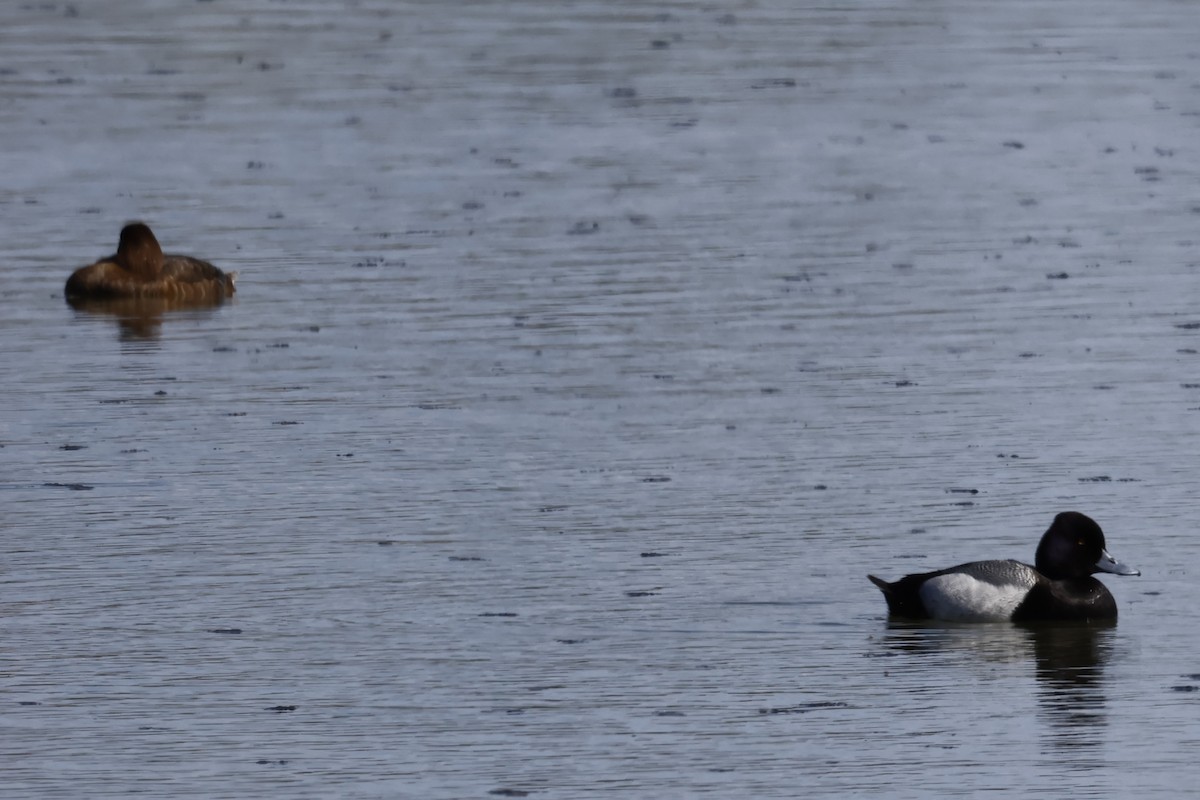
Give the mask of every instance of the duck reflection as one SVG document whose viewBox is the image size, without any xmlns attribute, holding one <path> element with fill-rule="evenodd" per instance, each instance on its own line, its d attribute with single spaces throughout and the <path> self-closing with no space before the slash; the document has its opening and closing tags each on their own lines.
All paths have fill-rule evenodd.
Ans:
<svg viewBox="0 0 1200 800">
<path fill-rule="evenodd" d="M 1076 748 L 1098 747 L 1108 719 L 1105 712 L 1107 699 L 1104 669 L 1114 649 L 1116 621 L 988 625 L 903 621 L 889 621 L 885 645 L 894 652 L 936 655 L 944 666 L 946 657 L 963 656 L 971 663 L 1032 663 L 1038 688 L 1039 715 L 1047 724 L 1046 731 L 1053 747 Z M 954 658 L 955 663 L 964 663 L 964 659 Z"/>
<path fill-rule="evenodd" d="M 1029 637 L 1040 691 L 1039 702 L 1042 713 L 1051 727 L 1054 744 L 1063 747 L 1077 747 L 1096 744 L 1099 738 L 1091 734 L 1106 723 L 1103 667 L 1111 656 L 1114 644 L 1116 620 L 1104 623 L 1046 624 L 1026 626 L 1024 630 Z"/>
<path fill-rule="evenodd" d="M 190 312 L 189 316 L 210 315 L 225 302 L 224 298 L 203 299 L 131 297 L 121 298 L 84 298 L 71 296 L 67 298 L 67 303 L 78 312 L 94 315 L 112 317 L 118 325 L 120 340 L 151 340 L 159 338 L 164 319 L 171 315 Z"/>
</svg>

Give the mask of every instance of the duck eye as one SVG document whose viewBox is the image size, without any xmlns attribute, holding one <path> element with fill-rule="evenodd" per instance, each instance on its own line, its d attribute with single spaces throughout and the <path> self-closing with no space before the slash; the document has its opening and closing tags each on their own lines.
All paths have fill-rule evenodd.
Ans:
<svg viewBox="0 0 1200 800">
<path fill-rule="evenodd" d="M 1083 546 L 1085 544 L 1085 540 L 1083 538 L 1079 538 L 1081 539 L 1078 539 L 1077 543 L 1079 546 Z"/>
</svg>

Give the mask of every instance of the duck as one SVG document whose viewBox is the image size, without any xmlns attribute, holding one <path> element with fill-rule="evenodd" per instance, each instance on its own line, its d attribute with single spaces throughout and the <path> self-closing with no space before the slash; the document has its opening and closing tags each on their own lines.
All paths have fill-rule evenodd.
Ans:
<svg viewBox="0 0 1200 800">
<path fill-rule="evenodd" d="M 66 282 L 65 293 L 67 300 L 160 299 L 217 303 L 234 294 L 236 273 L 226 273 L 208 262 L 188 256 L 164 253 L 149 226 L 142 222 L 130 222 L 122 228 L 116 253 L 73 272 Z"/>
<path fill-rule="evenodd" d="M 1118 613 L 1116 601 L 1105 585 L 1092 576 L 1098 572 L 1137 577 L 1140 571 L 1117 561 L 1107 552 L 1105 537 L 1100 525 L 1083 513 L 1070 511 L 1057 514 L 1038 544 L 1034 566 L 1015 560 L 976 561 L 936 571 L 907 575 L 891 583 L 869 574 L 868 579 L 882 591 L 891 617 L 969 622 L 1116 621 Z"/>
</svg>

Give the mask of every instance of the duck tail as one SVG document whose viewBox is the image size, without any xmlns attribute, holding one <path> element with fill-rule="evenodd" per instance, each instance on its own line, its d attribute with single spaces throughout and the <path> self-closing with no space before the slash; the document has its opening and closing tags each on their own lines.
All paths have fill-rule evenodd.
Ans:
<svg viewBox="0 0 1200 800">
<path fill-rule="evenodd" d="M 929 614 L 925 608 L 919 594 L 920 582 L 924 580 L 926 576 L 922 575 L 907 576 L 895 582 L 888 582 L 869 574 L 868 579 L 881 590 L 887 603 L 889 615 L 895 617 L 918 619 L 928 618 Z"/>
</svg>

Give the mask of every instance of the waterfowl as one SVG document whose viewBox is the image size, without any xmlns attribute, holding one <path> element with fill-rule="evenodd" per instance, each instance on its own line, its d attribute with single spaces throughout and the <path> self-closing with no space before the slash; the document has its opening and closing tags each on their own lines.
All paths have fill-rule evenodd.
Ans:
<svg viewBox="0 0 1200 800">
<path fill-rule="evenodd" d="M 75 270 L 66 282 L 65 295 L 68 300 L 131 298 L 218 302 L 234 294 L 236 273 L 226 273 L 208 262 L 188 256 L 164 253 L 150 228 L 142 222 L 131 222 L 121 230 L 117 253 Z"/>
<path fill-rule="evenodd" d="M 891 583 L 871 575 L 867 576 L 883 593 L 891 616 L 968 622 L 1064 620 L 1116 620 L 1118 610 L 1111 592 L 1092 575 L 1100 571 L 1118 575 L 1141 575 L 1139 571 L 1117 561 L 1107 552 L 1104 534 L 1097 522 L 1080 512 L 1065 512 L 1058 514 L 1038 545 L 1033 566 L 1014 560 L 976 561 L 937 571 L 909 575 Z"/>
</svg>

